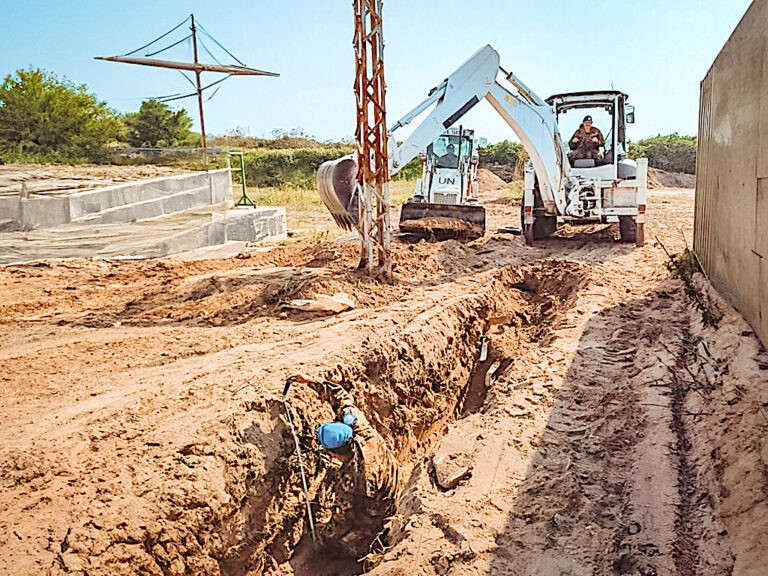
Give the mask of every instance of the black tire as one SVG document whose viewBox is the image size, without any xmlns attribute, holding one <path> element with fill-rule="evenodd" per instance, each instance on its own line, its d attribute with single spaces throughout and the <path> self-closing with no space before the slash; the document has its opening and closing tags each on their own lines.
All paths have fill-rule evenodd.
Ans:
<svg viewBox="0 0 768 576">
<path fill-rule="evenodd" d="M 533 245 L 533 241 L 548 238 L 557 230 L 557 217 L 546 213 L 539 189 L 537 180 L 534 186 L 534 204 L 533 209 L 534 223 L 531 225 L 525 225 L 524 205 L 524 201 L 521 201 L 521 226 L 527 245 Z"/>
<path fill-rule="evenodd" d="M 536 240 L 548 238 L 557 230 L 557 217 L 555 216 L 549 215 L 543 212 L 534 211 L 533 238 Z"/>
<path fill-rule="evenodd" d="M 635 218 L 631 216 L 619 216 L 619 222 L 620 238 L 622 242 L 636 242 L 637 238 L 637 226 Z"/>
</svg>

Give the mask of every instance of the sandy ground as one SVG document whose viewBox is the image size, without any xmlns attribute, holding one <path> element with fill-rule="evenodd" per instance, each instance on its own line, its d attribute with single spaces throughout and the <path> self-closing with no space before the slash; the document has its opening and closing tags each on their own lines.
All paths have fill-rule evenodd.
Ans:
<svg viewBox="0 0 768 576">
<path fill-rule="evenodd" d="M 0 268 L 0 416 L 0 574 L 271 574 L 457 574 L 572 575 L 601 574 L 764 575 L 764 543 L 768 535 L 767 355 L 746 323 L 698 278 L 700 288 L 724 314 L 717 328 L 705 325 L 669 269 L 657 237 L 672 252 L 680 252 L 691 238 L 693 191 L 662 189 L 651 194 L 645 248 L 617 243 L 615 230 L 603 227 L 568 229 L 532 248 L 496 229 L 519 221 L 519 205 L 485 194 L 489 225 L 485 238 L 469 243 L 395 244 L 396 283 L 382 286 L 356 272 L 357 244 L 337 241 L 245 251 L 228 258 L 145 261 L 70 261 Z M 309 541 L 297 456 L 281 396 L 286 376 L 299 372 L 342 384 L 400 463 L 400 489 L 393 509 L 374 515 L 356 496 L 354 471 L 333 461 L 315 442 L 313 428 L 334 416 L 326 398 L 311 386 L 294 386 L 288 397 L 303 453 L 319 542 Z M 290 299 L 341 292 L 353 297 L 356 309 L 327 317 L 283 308 Z M 489 359 L 478 361 L 483 336 L 489 341 Z M 448 476 L 458 481 L 451 489 L 440 485 Z"/>
</svg>

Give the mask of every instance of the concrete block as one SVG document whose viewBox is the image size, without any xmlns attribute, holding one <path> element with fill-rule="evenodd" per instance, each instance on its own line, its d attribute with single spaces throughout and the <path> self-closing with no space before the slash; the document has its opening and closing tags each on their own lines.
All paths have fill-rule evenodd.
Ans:
<svg viewBox="0 0 768 576">
<path fill-rule="evenodd" d="M 208 205 L 210 202 L 210 189 L 206 186 L 180 192 L 167 196 L 162 199 L 162 213 L 167 214 L 184 211 L 193 208 Z"/>
<path fill-rule="evenodd" d="M 286 220 L 285 207 L 258 207 L 253 209 L 231 210 L 224 213 L 226 220 L 226 241 L 257 241 L 265 239 L 277 240 L 286 238 Z"/>
<path fill-rule="evenodd" d="M 231 173 L 229 169 L 223 169 L 209 172 L 209 184 L 211 192 L 211 204 L 218 204 L 224 202 L 228 203 L 230 206 L 234 204 L 235 200 L 233 196 L 233 190 L 231 178 Z"/>
<path fill-rule="evenodd" d="M 197 229 L 184 231 L 164 239 L 158 243 L 156 248 L 159 257 L 197 249 L 204 246 L 214 245 L 220 243 L 215 241 L 217 238 L 216 234 L 212 234 L 211 224 L 207 224 L 202 227 Z"/>
<path fill-rule="evenodd" d="M 18 222 L 20 221 L 19 217 L 20 211 L 20 198 L 16 195 L 5 196 L 0 197 L 0 219 L 6 219 Z"/>
<path fill-rule="evenodd" d="M 28 230 L 36 228 L 57 226 L 66 223 L 70 221 L 70 205 L 67 197 L 31 197 L 26 199 L 19 201 L 19 222 L 23 230 Z"/>
<path fill-rule="evenodd" d="M 226 203 L 232 205 L 231 173 L 227 168 L 208 172 L 192 173 L 115 185 L 88 191 L 58 196 L 34 196 L 21 203 L 18 197 L 14 196 L 0 198 L 0 219 L 11 219 L 25 229 L 56 226 L 75 221 L 81 224 L 128 222 L 188 210 L 192 208 Z"/>
</svg>

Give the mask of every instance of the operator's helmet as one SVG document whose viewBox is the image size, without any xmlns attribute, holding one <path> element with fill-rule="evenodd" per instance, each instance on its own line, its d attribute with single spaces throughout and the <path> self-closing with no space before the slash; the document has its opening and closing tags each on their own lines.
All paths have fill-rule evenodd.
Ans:
<svg viewBox="0 0 768 576">
<path fill-rule="evenodd" d="M 447 146 L 447 150 L 449 151 L 453 151 L 455 150 L 455 146 L 451 143 L 450 142 Z"/>
<path fill-rule="evenodd" d="M 592 122 L 593 120 L 591 115 L 587 115 L 583 118 L 583 122 L 588 122 L 586 121 Z"/>
</svg>

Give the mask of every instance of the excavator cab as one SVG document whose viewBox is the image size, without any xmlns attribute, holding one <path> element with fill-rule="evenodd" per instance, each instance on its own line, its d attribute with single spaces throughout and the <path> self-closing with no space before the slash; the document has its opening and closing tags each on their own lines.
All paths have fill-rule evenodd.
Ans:
<svg viewBox="0 0 768 576">
<path fill-rule="evenodd" d="M 640 246 L 644 244 L 645 213 L 647 189 L 647 160 L 636 161 L 628 158 L 628 149 L 625 125 L 634 123 L 634 107 L 627 104 L 628 96 L 620 91 L 606 90 L 602 91 L 565 93 L 551 96 L 545 101 L 554 114 L 554 124 L 558 127 L 563 173 L 568 175 L 565 210 L 553 210 L 552 201 L 548 207 L 539 190 L 537 174 L 531 173 L 526 188 L 532 189 L 532 194 L 527 194 L 522 211 L 523 228 L 527 244 L 532 244 L 535 239 L 547 237 L 555 231 L 559 222 L 588 222 L 619 223 L 621 239 Z M 596 158 L 563 157 L 568 148 L 565 144 L 586 115 L 593 116 L 595 123 L 603 132 L 605 144 Z"/>
<path fill-rule="evenodd" d="M 423 158 L 422 176 L 417 181 L 413 196 L 408 202 L 456 205 L 477 202 L 478 197 L 477 178 L 478 155 L 473 131 L 460 127 L 447 130 L 433 142 L 428 145 Z"/>
<path fill-rule="evenodd" d="M 638 165 L 627 157 L 626 124 L 634 122 L 634 108 L 627 104 L 628 96 L 620 91 L 611 90 L 594 92 L 578 92 L 558 94 L 549 97 L 546 102 L 554 108 L 557 122 L 562 131 L 561 136 L 567 139 L 578 128 L 584 115 L 594 116 L 594 126 L 601 130 L 606 140 L 597 158 L 570 158 L 571 173 L 577 176 L 606 179 L 635 178 Z"/>
</svg>

